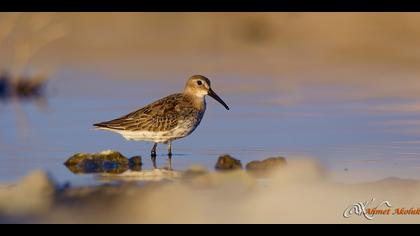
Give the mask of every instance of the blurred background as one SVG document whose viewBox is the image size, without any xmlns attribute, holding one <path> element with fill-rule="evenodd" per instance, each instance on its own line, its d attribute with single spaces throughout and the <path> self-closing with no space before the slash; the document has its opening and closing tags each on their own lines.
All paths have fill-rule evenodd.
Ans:
<svg viewBox="0 0 420 236">
<path fill-rule="evenodd" d="M 77 152 L 94 152 L 109 149 L 115 149 L 131 155 L 140 154 L 147 156 L 150 144 L 127 142 L 117 135 L 92 130 L 91 124 L 120 116 L 168 94 L 181 91 L 187 78 L 194 74 L 202 74 L 212 79 L 214 88 L 233 109 L 227 113 L 216 102 L 210 101 L 205 119 L 198 130 L 188 138 L 175 144 L 175 167 L 182 168 L 197 163 L 211 167 L 219 154 L 229 153 L 242 160 L 261 159 L 271 155 L 283 155 L 289 158 L 300 157 L 312 157 L 323 161 L 339 181 L 356 181 L 393 176 L 418 178 L 420 166 L 420 64 L 420 27 L 420 14 L 414 13 L 0 13 L 0 98 L 0 157 L 3 162 L 0 168 L 0 181 L 12 181 L 33 169 L 46 169 L 62 180 L 84 183 L 93 181 L 89 177 L 73 176 L 61 164 L 68 157 Z"/>
</svg>

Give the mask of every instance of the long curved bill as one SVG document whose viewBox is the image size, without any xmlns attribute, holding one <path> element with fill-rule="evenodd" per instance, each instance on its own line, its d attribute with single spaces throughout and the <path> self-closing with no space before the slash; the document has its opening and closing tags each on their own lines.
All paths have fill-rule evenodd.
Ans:
<svg viewBox="0 0 420 236">
<path fill-rule="evenodd" d="M 220 103 L 221 104 L 228 110 L 230 110 L 230 109 L 226 103 L 210 88 L 208 94 L 210 96 Z"/>
</svg>

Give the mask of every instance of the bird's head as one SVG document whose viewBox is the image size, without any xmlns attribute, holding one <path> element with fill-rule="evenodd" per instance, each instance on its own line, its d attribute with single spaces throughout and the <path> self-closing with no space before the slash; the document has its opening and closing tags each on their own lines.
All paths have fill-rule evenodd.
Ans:
<svg viewBox="0 0 420 236">
<path fill-rule="evenodd" d="M 185 88 L 184 93 L 190 94 L 190 95 L 202 98 L 207 95 L 211 96 L 213 98 L 220 103 L 228 110 L 230 109 L 226 103 L 212 90 L 210 80 L 204 76 L 200 75 L 195 75 L 191 77 L 190 77 L 187 83 Z"/>
</svg>

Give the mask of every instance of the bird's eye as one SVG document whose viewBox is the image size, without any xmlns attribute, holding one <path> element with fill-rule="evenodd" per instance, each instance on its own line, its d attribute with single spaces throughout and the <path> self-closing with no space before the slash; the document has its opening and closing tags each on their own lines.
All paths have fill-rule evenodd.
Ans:
<svg viewBox="0 0 420 236">
<path fill-rule="evenodd" d="M 202 85 L 202 81 L 198 80 L 200 81 L 197 81 L 197 84 L 201 86 Z"/>
</svg>

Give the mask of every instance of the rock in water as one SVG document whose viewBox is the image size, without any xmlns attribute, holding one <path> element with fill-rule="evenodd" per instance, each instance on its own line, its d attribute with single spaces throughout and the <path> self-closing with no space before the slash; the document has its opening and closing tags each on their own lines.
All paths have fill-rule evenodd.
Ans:
<svg viewBox="0 0 420 236">
<path fill-rule="evenodd" d="M 129 159 L 129 168 L 132 170 L 137 171 L 141 171 L 142 169 L 142 165 L 143 165 L 142 161 L 142 157 L 140 156 L 135 156 Z"/>
<path fill-rule="evenodd" d="M 120 153 L 116 151 L 109 150 L 99 153 L 90 154 L 88 153 L 79 153 L 74 155 L 67 160 L 65 164 L 68 165 L 76 165 L 86 160 L 101 161 L 108 161 L 128 164 L 128 159 L 125 157 Z"/>
<path fill-rule="evenodd" d="M 262 161 L 253 161 L 247 164 L 246 166 L 246 170 L 253 173 L 260 175 L 264 175 L 270 172 L 275 169 L 283 166 L 287 163 L 285 158 L 283 157 L 272 157 L 266 159 Z"/>
<path fill-rule="evenodd" d="M 137 156 L 130 159 L 130 160 L 118 152 L 109 150 L 104 152 L 91 154 L 85 153 L 79 153 L 74 155 L 67 160 L 64 164 L 74 173 L 108 173 L 119 174 L 124 172 L 129 169 L 136 170 L 141 170 L 142 160 L 141 162 L 141 157 Z"/>
<path fill-rule="evenodd" d="M 234 158 L 227 154 L 225 155 L 220 156 L 216 164 L 215 169 L 218 170 L 229 170 L 242 169 L 242 166 L 241 161 Z"/>
</svg>

